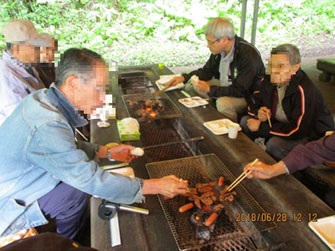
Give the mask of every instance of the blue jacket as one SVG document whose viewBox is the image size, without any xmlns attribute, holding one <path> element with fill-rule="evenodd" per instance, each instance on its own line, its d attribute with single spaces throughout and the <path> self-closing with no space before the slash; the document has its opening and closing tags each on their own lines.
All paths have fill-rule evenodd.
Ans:
<svg viewBox="0 0 335 251">
<path fill-rule="evenodd" d="M 143 198 L 140 181 L 119 175 L 113 175 L 99 168 L 96 161 L 89 159 L 83 150 L 76 148 L 74 128 L 82 126 L 88 123 L 78 113 L 75 108 L 55 86 L 51 85 L 50 90 L 44 89 L 40 90 L 27 96 L 23 101 L 5 121 L 0 127 L 0 235 L 5 236 L 26 229 L 48 223 L 39 206 L 37 200 L 53 189 L 59 182 L 63 182 L 89 194 L 101 197 L 114 202 L 127 203 L 141 202 Z"/>
</svg>

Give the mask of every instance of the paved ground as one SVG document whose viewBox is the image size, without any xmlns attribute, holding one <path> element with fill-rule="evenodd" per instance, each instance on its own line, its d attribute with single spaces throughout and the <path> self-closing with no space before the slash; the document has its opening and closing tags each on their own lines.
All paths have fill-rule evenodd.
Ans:
<svg viewBox="0 0 335 251">
<path fill-rule="evenodd" d="M 323 82 L 319 80 L 319 74 L 321 73 L 316 67 L 317 59 L 320 58 L 335 58 L 335 54 L 330 55 L 321 57 L 308 57 L 302 58 L 302 68 L 314 82 L 321 91 L 327 103 L 330 110 L 334 115 L 335 113 L 335 81 L 334 76 L 330 82 Z M 203 66 L 203 64 L 199 65 L 183 67 L 169 67 L 172 71 L 176 73 L 189 72 L 193 70 Z"/>
</svg>

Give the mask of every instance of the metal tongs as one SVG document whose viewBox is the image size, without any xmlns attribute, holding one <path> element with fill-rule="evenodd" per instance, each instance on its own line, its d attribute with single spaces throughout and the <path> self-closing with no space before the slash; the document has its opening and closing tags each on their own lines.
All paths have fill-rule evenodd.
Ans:
<svg viewBox="0 0 335 251">
<path fill-rule="evenodd" d="M 98 214 L 101 219 L 110 221 L 111 247 L 118 246 L 116 245 L 121 245 L 121 238 L 119 225 L 118 214 L 118 210 L 119 210 L 147 215 L 149 214 L 149 210 L 137 207 L 127 205 L 119 204 L 103 200 L 98 209 Z"/>
</svg>

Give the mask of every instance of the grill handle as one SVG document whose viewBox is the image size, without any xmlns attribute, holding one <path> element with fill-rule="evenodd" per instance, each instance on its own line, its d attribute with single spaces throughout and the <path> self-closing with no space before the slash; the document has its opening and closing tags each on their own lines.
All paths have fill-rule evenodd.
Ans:
<svg viewBox="0 0 335 251">
<path fill-rule="evenodd" d="M 131 206 L 125 205 L 121 205 L 120 203 L 119 210 L 120 210 L 136 213 L 147 215 L 149 214 L 149 210 L 147 209 Z"/>
<path fill-rule="evenodd" d="M 202 136 L 198 136 L 200 137 L 195 137 L 182 140 L 175 141 L 159 144 L 148 146 L 142 147 L 143 150 L 146 150 L 154 148 L 163 147 L 171 145 L 184 143 L 188 142 L 192 142 L 202 140 L 205 138 Z"/>
</svg>

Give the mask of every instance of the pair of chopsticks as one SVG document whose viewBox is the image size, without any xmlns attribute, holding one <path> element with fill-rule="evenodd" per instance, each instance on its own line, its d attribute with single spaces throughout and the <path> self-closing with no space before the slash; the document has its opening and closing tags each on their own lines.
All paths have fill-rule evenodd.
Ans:
<svg viewBox="0 0 335 251">
<path fill-rule="evenodd" d="M 234 188 L 242 181 L 251 173 L 251 170 L 246 170 L 248 171 L 245 171 L 236 179 L 226 188 L 226 192 L 229 192 Z M 258 161 L 257 157 L 251 164 L 250 166 L 252 166 Z"/>
<path fill-rule="evenodd" d="M 154 91 L 154 96 L 159 96 L 160 95 L 167 90 L 170 86 L 171 85 L 164 85 L 166 86 L 162 89 L 155 92 Z"/>
</svg>

